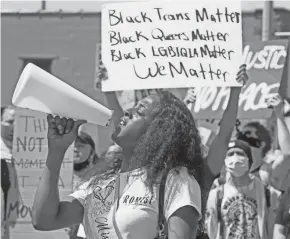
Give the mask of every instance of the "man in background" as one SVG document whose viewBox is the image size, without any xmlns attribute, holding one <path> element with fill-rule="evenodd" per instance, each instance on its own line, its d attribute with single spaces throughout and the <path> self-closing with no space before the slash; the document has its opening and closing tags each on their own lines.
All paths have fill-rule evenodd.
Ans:
<svg viewBox="0 0 290 239">
<path fill-rule="evenodd" d="M 18 216 L 16 211 L 18 210 L 10 211 L 10 205 L 15 205 L 19 198 L 19 192 L 17 178 L 17 174 L 13 162 L 12 152 L 13 142 L 14 125 L 15 109 L 10 106 L 6 107 L 1 107 L 1 136 L 0 140 L 1 148 L 1 207 L 1 227 L 2 239 L 6 239 L 10 238 L 9 227 L 14 227 Z"/>
</svg>

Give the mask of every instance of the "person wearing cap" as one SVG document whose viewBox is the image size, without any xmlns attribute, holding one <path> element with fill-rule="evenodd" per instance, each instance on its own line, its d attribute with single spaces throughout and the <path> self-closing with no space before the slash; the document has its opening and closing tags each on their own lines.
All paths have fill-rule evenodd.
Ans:
<svg viewBox="0 0 290 239">
<path fill-rule="evenodd" d="M 213 239 L 217 238 L 232 239 L 244 238 L 251 239 L 266 239 L 271 238 L 271 233 L 268 233 L 268 230 L 272 231 L 273 225 L 269 224 L 268 216 L 273 213 L 271 208 L 270 210 L 268 202 L 272 199 L 273 189 L 266 188 L 260 179 L 250 174 L 250 170 L 253 160 L 250 146 L 245 141 L 239 140 L 232 140 L 229 144 L 225 160 L 224 160 L 226 172 L 228 173 L 228 179 L 225 183 L 210 191 L 207 204 L 206 219 L 206 227 L 209 238 Z M 265 198 L 268 193 L 269 197 L 269 200 Z"/>
</svg>

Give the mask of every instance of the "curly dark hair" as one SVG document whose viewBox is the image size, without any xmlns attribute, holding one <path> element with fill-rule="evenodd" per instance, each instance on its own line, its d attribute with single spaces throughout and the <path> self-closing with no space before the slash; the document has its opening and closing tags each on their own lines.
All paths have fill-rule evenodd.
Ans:
<svg viewBox="0 0 290 239">
<path fill-rule="evenodd" d="M 152 191 L 154 185 L 159 184 L 161 175 L 166 174 L 172 169 L 182 166 L 186 167 L 190 175 L 194 176 L 200 186 L 202 193 L 202 203 L 206 203 L 206 201 L 208 190 L 204 190 L 206 185 L 205 178 L 206 172 L 205 161 L 202 156 L 203 154 L 201 139 L 192 114 L 183 102 L 171 93 L 167 91 L 160 91 L 158 94 L 161 106 L 147 130 L 138 141 L 133 154 L 133 161 L 145 166 L 146 174 L 147 175 L 145 183 Z M 205 204 L 201 206 L 205 210 Z"/>
</svg>

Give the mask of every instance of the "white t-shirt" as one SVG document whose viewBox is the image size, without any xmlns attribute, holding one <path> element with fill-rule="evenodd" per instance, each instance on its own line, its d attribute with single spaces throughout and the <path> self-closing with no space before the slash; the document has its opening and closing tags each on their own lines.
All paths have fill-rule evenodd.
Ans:
<svg viewBox="0 0 290 239">
<path fill-rule="evenodd" d="M 123 239 L 151 239 L 155 237 L 157 232 L 158 214 L 158 209 L 159 189 L 156 187 L 153 188 L 153 195 L 144 184 L 145 172 L 139 169 L 130 172 L 121 173 L 120 178 L 120 194 L 119 207 L 116 213 L 116 222 Z M 115 232 L 112 221 L 115 187 L 115 179 L 110 179 L 93 188 L 95 189 L 86 189 L 88 183 L 85 184 L 77 191 L 70 195 L 79 200 L 84 207 L 84 214 L 83 225 L 88 239 L 116 239 L 118 238 Z M 189 175 L 185 167 L 181 167 L 178 174 L 173 170 L 168 174 L 165 188 L 164 205 L 164 212 L 166 220 L 177 210 L 184 206 L 191 206 L 195 208 L 201 216 L 201 193 L 200 188 L 195 178 Z"/>
<path fill-rule="evenodd" d="M 208 198 L 207 211 L 206 224 L 209 234 L 213 238 L 219 238 L 219 221 L 216 221 L 218 213 L 216 210 L 220 210 L 221 215 L 223 222 L 223 233 L 222 238 L 229 239 L 238 239 L 242 238 L 253 239 L 260 239 L 258 227 L 258 207 L 256 198 L 256 194 L 254 180 L 249 185 L 239 188 L 239 190 L 235 187 L 229 184 L 228 183 L 224 184 L 224 192 L 221 204 L 221 208 L 217 209 L 217 204 L 218 192 L 219 188 L 216 188 L 211 191 Z"/>
</svg>

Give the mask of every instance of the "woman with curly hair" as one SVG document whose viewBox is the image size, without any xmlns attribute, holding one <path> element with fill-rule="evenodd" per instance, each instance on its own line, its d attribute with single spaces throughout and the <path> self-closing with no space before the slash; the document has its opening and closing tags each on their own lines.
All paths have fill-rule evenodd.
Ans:
<svg viewBox="0 0 290 239">
<path fill-rule="evenodd" d="M 136 106 L 126 111 L 112 135 L 112 140 L 122 148 L 123 156 L 120 173 L 114 178 L 100 180 L 90 188 L 91 181 L 82 185 L 79 190 L 73 193 L 70 201 L 60 201 L 57 186 L 61 164 L 65 153 L 70 144 L 75 140 L 79 126 L 85 122 L 48 115 L 48 145 L 49 149 L 46 167 L 35 196 L 32 217 L 34 229 L 46 231 L 59 229 L 75 224 L 83 223 L 87 237 L 94 239 L 115 238 L 152 239 L 157 235 L 158 211 L 164 209 L 162 215 L 165 219 L 165 230 L 169 238 L 195 238 L 198 222 L 201 218 L 201 204 L 206 202 L 206 198 L 202 199 L 203 195 L 204 162 L 202 157 L 201 140 L 192 115 L 183 102 L 169 92 L 161 92 L 157 95 L 149 96 L 138 102 Z M 158 207 L 159 199 L 159 189 L 161 182 L 165 182 L 163 208 Z"/>
</svg>

